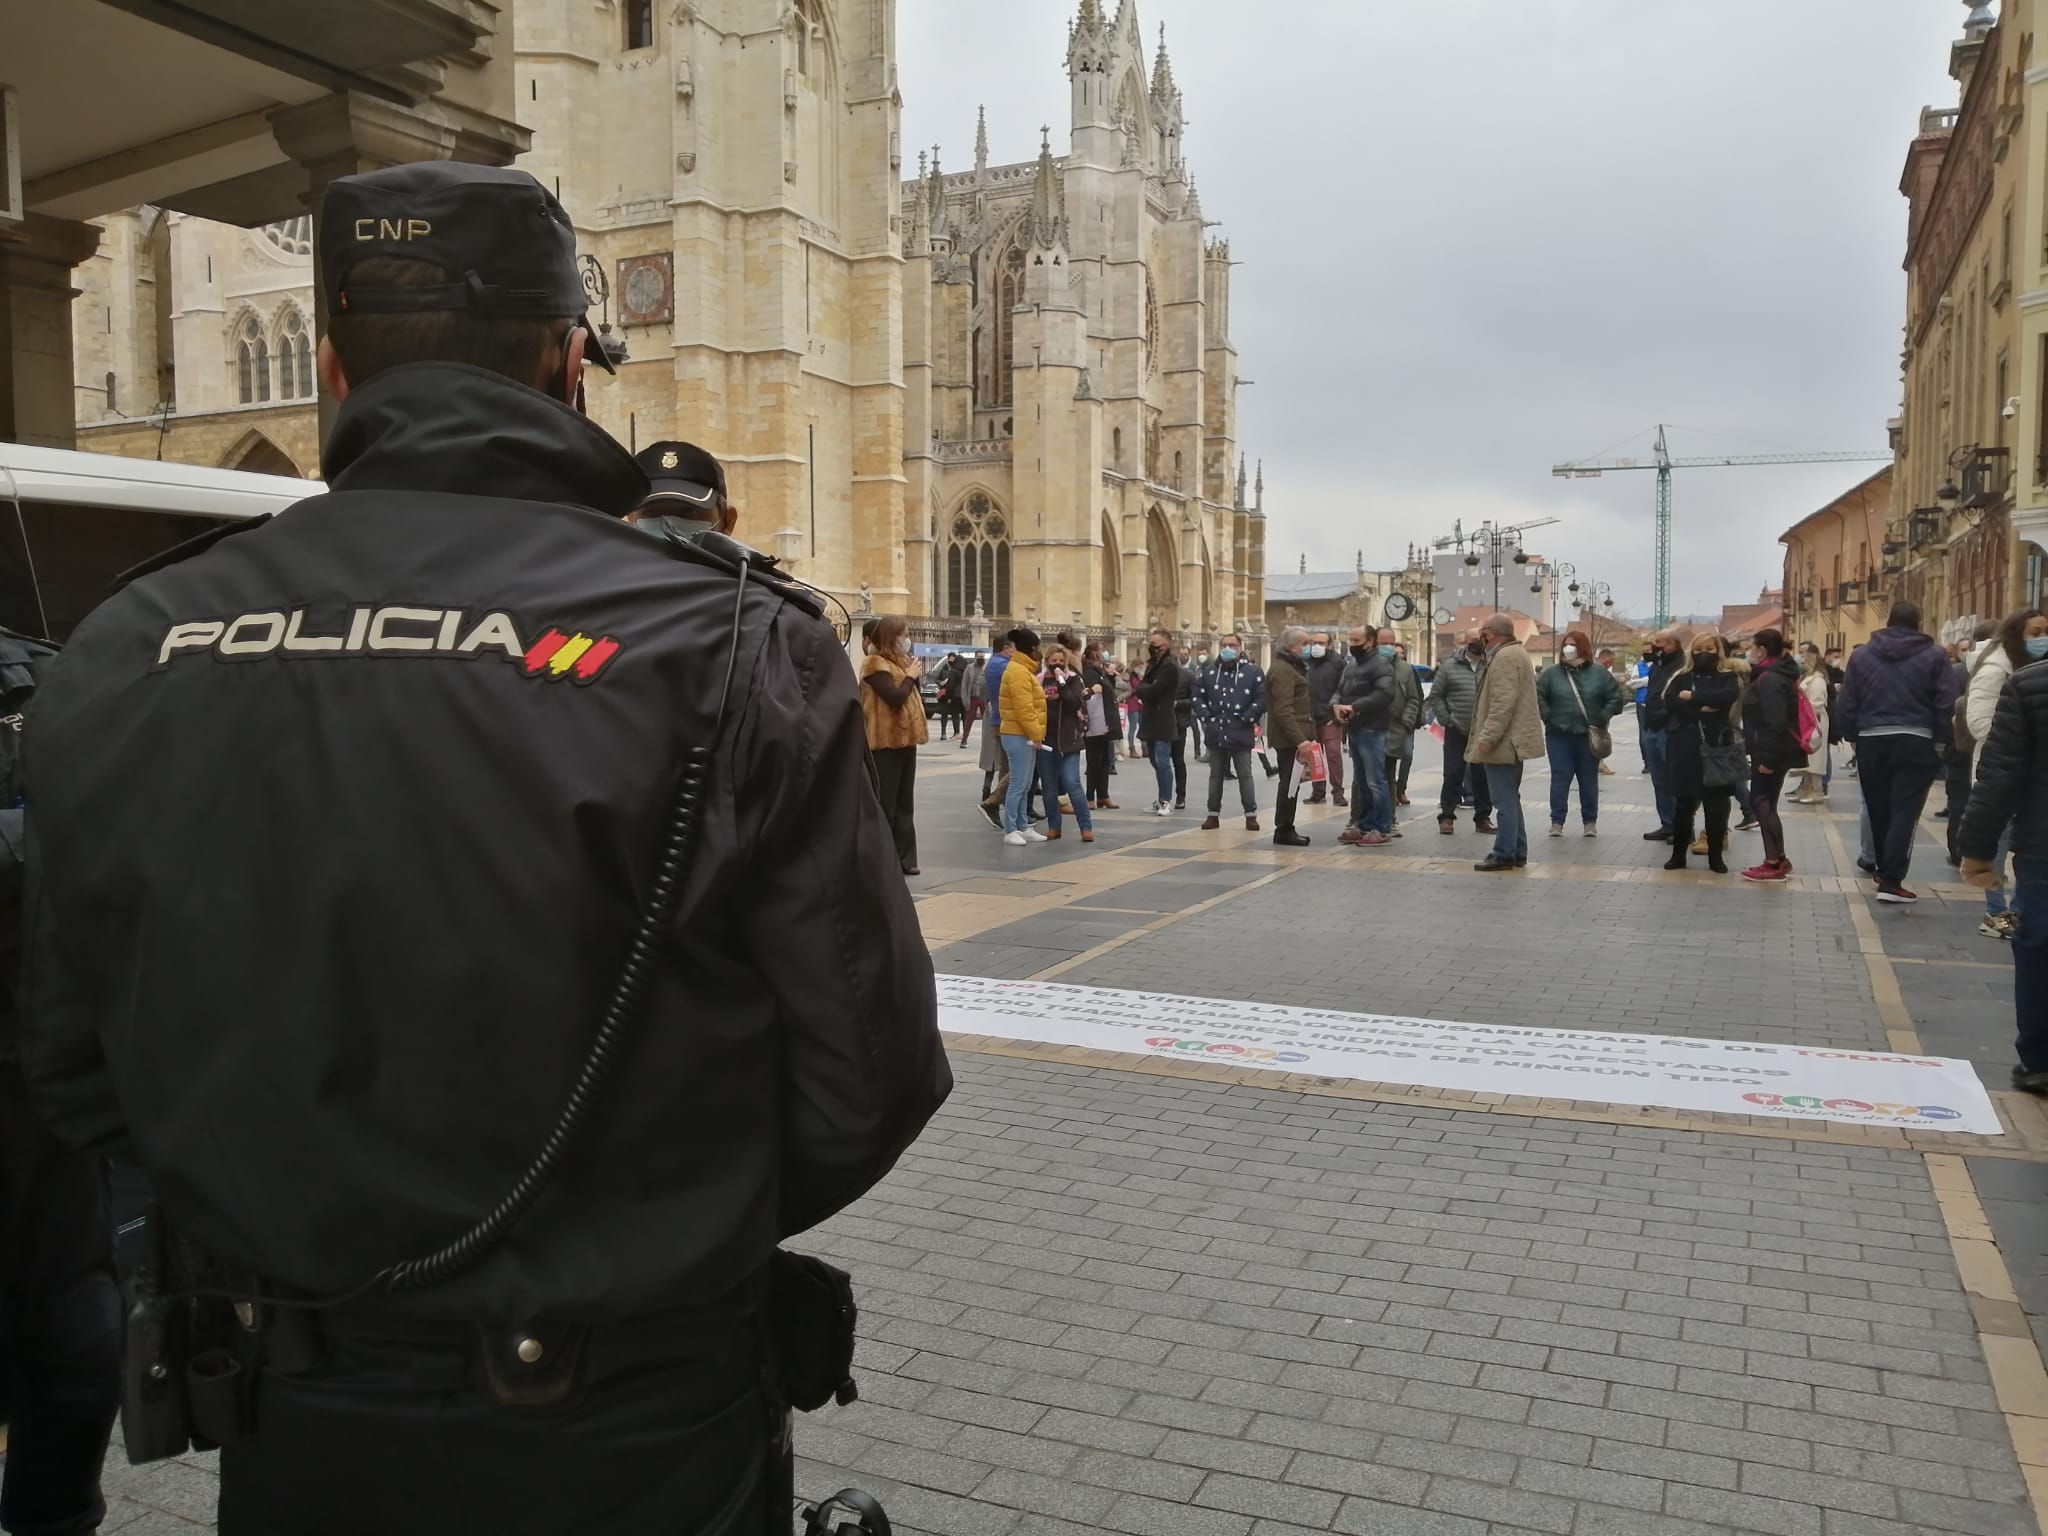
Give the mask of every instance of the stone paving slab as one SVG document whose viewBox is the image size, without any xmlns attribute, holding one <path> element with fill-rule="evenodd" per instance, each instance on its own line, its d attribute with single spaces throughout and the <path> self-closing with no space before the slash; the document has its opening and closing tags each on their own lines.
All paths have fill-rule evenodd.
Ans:
<svg viewBox="0 0 2048 1536">
<path fill-rule="evenodd" d="M 1912 1154 L 1371 1106 L 1238 1085 L 1171 1082 L 1122 1072 L 961 1056 L 955 1101 L 875 1196 L 819 1234 L 816 1246 L 857 1269 L 864 1287 L 863 1400 L 804 1425 L 805 1488 L 865 1478 L 905 1529 L 949 1533 L 1095 1529 L 1119 1531 L 1530 1531 L 1862 1533 L 1885 1536 L 1932 1529 L 2033 1536 L 2032 1518 L 1922 1159 Z"/>
</svg>

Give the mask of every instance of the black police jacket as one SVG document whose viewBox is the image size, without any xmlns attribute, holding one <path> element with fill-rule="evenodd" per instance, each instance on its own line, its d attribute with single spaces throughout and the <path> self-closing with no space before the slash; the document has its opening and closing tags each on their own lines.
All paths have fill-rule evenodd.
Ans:
<svg viewBox="0 0 2048 1536">
<path fill-rule="evenodd" d="M 345 401 L 327 455 L 332 491 L 134 579 L 82 623 L 46 680 L 27 737 L 30 947 L 23 1057 L 45 1114 L 75 1146 L 133 1149 L 177 1228 L 216 1258 L 317 1295 L 345 1289 L 465 1231 L 530 1161 L 562 1108 L 645 901 L 684 749 L 712 739 L 737 602 L 741 632 L 730 714 L 720 730 L 697 852 L 639 1034 L 582 1145 L 501 1250 L 472 1272 L 391 1305 L 430 1318 L 602 1320 L 724 1296 L 763 1265 L 772 1245 L 836 1212 L 880 1180 L 950 1091 L 928 955 L 869 774 L 853 673 L 833 631 L 792 585 L 750 580 L 616 520 L 646 492 L 639 468 L 602 432 L 547 397 L 479 369 L 423 363 L 381 374 Z"/>
</svg>

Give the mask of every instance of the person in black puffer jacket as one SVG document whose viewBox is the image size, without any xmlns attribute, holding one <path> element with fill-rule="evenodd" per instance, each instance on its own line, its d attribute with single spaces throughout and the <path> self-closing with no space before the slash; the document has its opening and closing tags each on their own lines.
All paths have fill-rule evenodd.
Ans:
<svg viewBox="0 0 2048 1536">
<path fill-rule="evenodd" d="M 2039 1095 L 2048 1094 L 2048 663 L 2034 662 L 2014 672 L 2001 693 L 1989 735 L 1978 748 L 1977 774 L 1957 844 L 1965 879 L 1982 888 L 1993 888 L 2000 879 L 1994 862 L 2002 829 L 2012 817 L 2015 891 L 2010 908 L 2020 916 L 2012 941 L 2018 1060 L 2011 1077 L 2015 1088 Z"/>
<path fill-rule="evenodd" d="M 1787 655 L 1784 637 L 1777 629 L 1764 629 L 1753 638 L 1752 679 L 1742 699 L 1741 726 L 1752 769 L 1752 811 L 1760 825 L 1766 855 L 1762 863 L 1742 872 L 1745 879 L 1760 882 L 1783 881 L 1793 868 L 1785 854 L 1783 828 L 1778 808 L 1779 795 L 1791 773 L 1806 766 L 1807 756 L 1798 734 L 1799 673 L 1797 664 Z"/>
</svg>

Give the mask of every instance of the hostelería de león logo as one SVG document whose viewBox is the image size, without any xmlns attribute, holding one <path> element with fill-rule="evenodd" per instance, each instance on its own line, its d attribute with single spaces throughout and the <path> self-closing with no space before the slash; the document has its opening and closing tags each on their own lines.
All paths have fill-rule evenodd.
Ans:
<svg viewBox="0 0 2048 1536">
<path fill-rule="evenodd" d="M 325 658 L 370 655 L 467 659 L 485 656 L 517 664 L 526 676 L 585 684 L 597 680 L 624 648 L 616 638 L 550 625 L 529 641 L 508 612 L 397 605 L 363 606 L 350 609 L 338 633 L 321 633 L 305 609 L 252 611 L 230 619 L 194 620 L 171 625 L 163 636 L 155 669 L 167 667 L 182 656 L 203 654 L 224 662 Z"/>
</svg>

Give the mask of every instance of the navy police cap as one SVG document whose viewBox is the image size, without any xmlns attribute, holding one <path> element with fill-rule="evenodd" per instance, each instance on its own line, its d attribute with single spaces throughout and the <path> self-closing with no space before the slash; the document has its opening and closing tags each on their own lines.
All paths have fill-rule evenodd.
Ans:
<svg viewBox="0 0 2048 1536">
<path fill-rule="evenodd" d="M 321 274 L 336 314 L 466 311 L 483 316 L 576 318 L 588 329 L 586 296 L 578 269 L 575 231 L 559 201 L 525 170 L 428 160 L 334 180 L 325 191 L 320 232 Z M 451 282 L 427 287 L 375 288 L 351 284 L 350 273 L 360 261 L 393 257 L 433 264 L 450 275 Z M 586 360 L 615 372 L 601 345 L 588 345 Z"/>
</svg>

